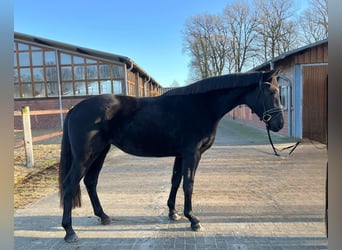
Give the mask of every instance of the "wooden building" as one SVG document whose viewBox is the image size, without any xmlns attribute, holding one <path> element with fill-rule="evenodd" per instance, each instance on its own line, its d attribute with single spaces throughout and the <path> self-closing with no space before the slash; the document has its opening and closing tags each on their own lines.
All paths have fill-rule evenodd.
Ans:
<svg viewBox="0 0 342 250">
<path fill-rule="evenodd" d="M 256 67 L 252 70 L 257 71 L 281 68 L 281 76 L 279 79 L 281 100 L 284 107 L 285 121 L 285 127 L 278 133 L 288 136 L 299 138 L 305 138 L 318 141 L 323 143 L 327 143 L 327 127 L 328 75 L 328 39 L 326 39 L 315 43 L 290 51 L 279 56 L 270 61 Z M 229 116 L 241 122 L 255 126 L 264 128 L 266 126 L 245 106 L 240 106 L 229 113 Z"/>
<path fill-rule="evenodd" d="M 54 110 L 58 109 L 63 110 L 68 109 L 83 99 L 93 95 L 108 93 L 141 97 L 161 94 L 162 88 L 155 80 L 132 60 L 127 57 L 99 51 L 28 35 L 14 32 L 14 110 L 17 111 L 23 106 L 29 106 L 31 110 Z M 41 116 L 37 119 L 31 118 L 31 124 L 32 128 L 60 128 L 63 120 L 63 115 L 52 114 L 50 115 Z M 21 129 L 20 117 L 15 117 L 14 122 L 15 129 Z"/>
</svg>

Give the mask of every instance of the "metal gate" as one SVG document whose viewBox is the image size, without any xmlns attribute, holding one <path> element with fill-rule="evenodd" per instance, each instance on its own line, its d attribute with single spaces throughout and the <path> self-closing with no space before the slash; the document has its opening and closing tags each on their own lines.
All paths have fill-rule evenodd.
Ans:
<svg viewBox="0 0 342 250">
<path fill-rule="evenodd" d="M 307 138 L 318 141 L 322 143 L 327 143 L 327 103 L 328 69 L 328 65 L 318 65 L 304 66 L 303 64 L 302 73 L 303 95 L 302 111 L 303 133 L 303 138 Z"/>
</svg>

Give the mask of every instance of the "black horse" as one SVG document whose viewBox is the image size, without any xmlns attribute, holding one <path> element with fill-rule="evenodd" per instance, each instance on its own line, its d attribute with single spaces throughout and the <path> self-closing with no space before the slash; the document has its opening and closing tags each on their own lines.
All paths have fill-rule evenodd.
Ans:
<svg viewBox="0 0 342 250">
<path fill-rule="evenodd" d="M 171 90 L 160 96 L 154 97 L 139 98 L 127 96 L 118 96 L 107 94 L 89 98 L 77 104 L 68 112 L 64 124 L 61 152 L 59 183 L 61 203 L 63 210 L 62 225 L 66 232 L 65 241 L 72 242 L 79 240 L 72 227 L 71 212 L 72 208 L 81 206 L 80 182 L 82 177 L 88 193 L 96 216 L 100 217 L 102 224 L 108 224 L 112 221 L 104 212 L 100 203 L 96 189 L 99 174 L 106 156 L 111 144 L 130 154 L 149 157 L 160 157 L 175 156 L 172 178 L 172 186 L 167 204 L 169 208 L 169 218 L 176 221 L 180 216 L 175 208 L 176 195 L 182 178 L 184 194 L 184 214 L 191 223 L 191 228 L 195 231 L 202 229 L 199 220 L 192 211 L 192 194 L 196 169 L 201 158 L 202 153 L 211 147 L 214 141 L 217 127 L 219 122 L 224 115 L 238 105 L 247 104 L 271 130 L 277 132 L 283 127 L 283 114 L 279 97 L 278 84 L 276 79 L 278 72 L 274 70 L 267 72 L 259 72 L 232 74 L 204 79 L 188 86 Z"/>
</svg>

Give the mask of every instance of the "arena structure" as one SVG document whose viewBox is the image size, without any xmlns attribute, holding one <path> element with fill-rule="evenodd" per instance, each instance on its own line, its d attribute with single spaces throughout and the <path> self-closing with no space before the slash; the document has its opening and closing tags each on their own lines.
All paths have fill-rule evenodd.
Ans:
<svg viewBox="0 0 342 250">
<path fill-rule="evenodd" d="M 19 112 L 23 106 L 29 106 L 33 114 L 31 117 L 31 124 L 32 128 L 44 129 L 45 128 L 61 128 L 64 116 L 68 109 L 80 101 L 91 96 L 108 93 L 141 97 L 159 95 L 162 91 L 161 85 L 131 59 L 127 57 L 68 44 L 43 38 L 15 32 L 14 37 L 14 107 L 15 114 L 14 123 L 14 129 L 21 129 L 22 124 Z M 60 109 L 60 113 L 55 111 Z"/>
</svg>

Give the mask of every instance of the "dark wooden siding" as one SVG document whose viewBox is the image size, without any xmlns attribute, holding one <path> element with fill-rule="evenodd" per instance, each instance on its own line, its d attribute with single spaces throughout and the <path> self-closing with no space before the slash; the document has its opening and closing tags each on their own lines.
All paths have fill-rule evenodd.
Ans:
<svg viewBox="0 0 342 250">
<path fill-rule="evenodd" d="M 303 76 L 303 137 L 318 141 L 323 143 L 327 143 L 327 90 L 328 68 L 327 64 L 322 66 L 303 66 Z"/>
<path fill-rule="evenodd" d="M 328 43 L 321 44 L 321 45 L 309 48 L 297 54 L 295 54 L 294 59 L 294 63 L 297 64 L 302 64 L 319 63 L 328 62 Z"/>
</svg>

